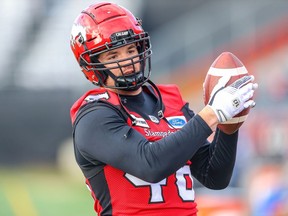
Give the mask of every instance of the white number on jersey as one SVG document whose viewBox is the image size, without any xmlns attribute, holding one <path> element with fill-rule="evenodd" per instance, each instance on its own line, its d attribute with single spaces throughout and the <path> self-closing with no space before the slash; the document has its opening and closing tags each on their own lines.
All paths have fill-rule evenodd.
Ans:
<svg viewBox="0 0 288 216">
<path fill-rule="evenodd" d="M 193 181 L 189 166 L 187 165 L 186 165 L 181 168 L 175 173 L 176 177 L 176 184 L 178 192 L 178 194 L 183 201 L 194 201 L 195 195 L 193 188 Z M 162 187 L 167 186 L 167 178 L 164 179 L 157 183 L 150 183 L 142 180 L 134 176 L 127 173 L 126 172 L 125 177 L 136 187 L 141 187 L 146 186 L 150 187 L 150 198 L 149 203 L 161 203 L 165 201 L 163 195 Z"/>
</svg>

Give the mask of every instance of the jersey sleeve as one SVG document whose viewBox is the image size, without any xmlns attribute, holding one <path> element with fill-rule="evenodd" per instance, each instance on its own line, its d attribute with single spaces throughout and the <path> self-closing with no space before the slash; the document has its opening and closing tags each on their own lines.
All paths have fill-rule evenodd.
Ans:
<svg viewBox="0 0 288 216">
<path fill-rule="evenodd" d="M 150 142 L 141 134 L 129 126 L 125 121 L 121 115 L 111 108 L 103 106 L 99 106 L 98 108 L 86 114 L 79 120 L 75 126 L 74 139 L 74 145 L 83 157 L 92 164 L 104 163 L 112 166 L 148 182 L 157 182 L 167 177 L 184 165 L 206 142 L 207 138 L 212 132 L 208 125 L 204 122 L 200 116 L 196 115 L 180 130 L 158 141 Z"/>
</svg>

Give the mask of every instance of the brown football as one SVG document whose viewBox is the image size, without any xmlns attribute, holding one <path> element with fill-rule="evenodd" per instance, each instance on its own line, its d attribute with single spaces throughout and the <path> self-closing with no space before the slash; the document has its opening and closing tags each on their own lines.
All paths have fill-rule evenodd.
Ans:
<svg viewBox="0 0 288 216">
<path fill-rule="evenodd" d="M 243 64 L 235 55 L 230 52 L 222 52 L 216 59 L 212 64 L 205 78 L 203 85 L 203 91 L 204 103 L 206 106 L 209 101 L 210 95 L 214 87 L 218 82 L 219 79 L 224 75 L 228 73 L 232 76 L 226 86 L 231 84 L 238 79 L 248 74 L 247 70 Z M 230 120 L 224 123 L 218 125 L 218 128 L 222 131 L 227 134 L 231 134 L 237 131 L 246 119 L 249 112 L 251 108 L 247 108 L 235 116 Z"/>
</svg>

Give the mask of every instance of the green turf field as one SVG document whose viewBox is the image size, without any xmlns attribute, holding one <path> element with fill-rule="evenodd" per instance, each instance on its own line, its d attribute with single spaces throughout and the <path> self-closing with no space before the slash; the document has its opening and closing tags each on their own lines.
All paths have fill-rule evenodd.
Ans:
<svg viewBox="0 0 288 216">
<path fill-rule="evenodd" d="M 88 190 L 83 182 L 85 181 L 80 178 L 74 178 L 73 176 L 65 174 L 56 169 L 44 167 L 38 168 L 22 168 L 16 169 L 0 168 L 0 216 L 94 216 L 96 215 L 93 210 L 93 201 Z"/>
</svg>

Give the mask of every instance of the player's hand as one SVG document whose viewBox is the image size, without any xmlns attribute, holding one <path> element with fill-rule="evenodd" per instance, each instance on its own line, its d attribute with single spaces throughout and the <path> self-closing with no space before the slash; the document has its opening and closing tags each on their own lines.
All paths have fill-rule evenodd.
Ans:
<svg viewBox="0 0 288 216">
<path fill-rule="evenodd" d="M 246 108 L 250 107 L 254 107 L 256 103 L 252 98 L 254 94 L 254 92 L 258 87 L 258 83 L 252 83 L 254 80 L 254 76 L 250 75 L 245 76 L 237 80 L 229 86 L 225 87 L 231 77 L 228 75 L 220 78 L 217 84 L 212 91 L 211 94 L 208 105 L 212 108 L 216 115 L 220 123 L 227 121 L 242 111 Z"/>
</svg>

